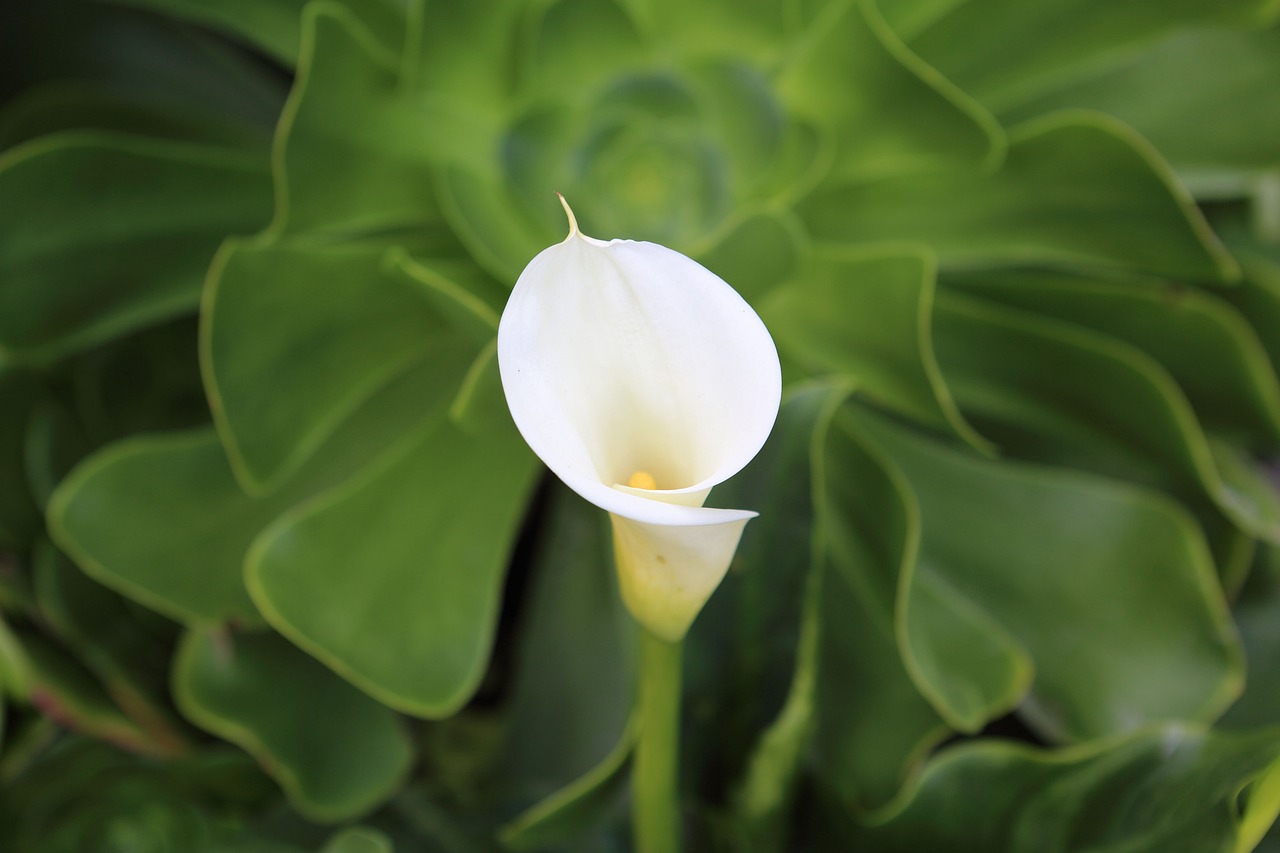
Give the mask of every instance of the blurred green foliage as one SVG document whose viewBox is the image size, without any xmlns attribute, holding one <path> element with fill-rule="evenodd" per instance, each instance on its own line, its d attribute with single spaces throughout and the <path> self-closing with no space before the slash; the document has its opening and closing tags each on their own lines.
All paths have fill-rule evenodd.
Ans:
<svg viewBox="0 0 1280 853">
<path fill-rule="evenodd" d="M 10 0 L 0 17 L 0 664 L 0 847 L 14 851 L 625 850 L 634 634 L 617 597 L 604 518 L 542 473 L 505 415 L 492 344 L 505 293 L 530 257 L 565 234 L 555 190 L 565 193 L 588 234 L 660 241 L 700 260 L 746 295 L 776 335 L 789 388 L 776 431 L 760 457 L 711 500 L 759 510 L 729 576 L 688 637 L 683 797 L 688 841 L 698 850 L 1225 851 L 1280 849 L 1266 834 L 1280 806 L 1280 9 L 1276 0 L 475 0 Z"/>
</svg>

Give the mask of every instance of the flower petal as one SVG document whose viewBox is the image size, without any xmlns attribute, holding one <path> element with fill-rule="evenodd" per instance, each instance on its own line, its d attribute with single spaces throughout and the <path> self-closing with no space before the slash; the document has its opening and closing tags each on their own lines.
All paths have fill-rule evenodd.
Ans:
<svg viewBox="0 0 1280 853">
<path fill-rule="evenodd" d="M 652 634 L 669 642 L 680 641 L 727 571 L 747 521 L 755 513 L 683 507 L 671 507 L 705 515 L 700 526 L 676 526 L 638 521 L 611 513 L 618 574 L 623 600 L 634 617 Z"/>
<path fill-rule="evenodd" d="M 514 420 L 534 452 L 571 487 L 602 507 L 600 490 L 580 488 L 587 483 L 600 484 L 617 496 L 612 484 L 626 483 L 635 471 L 649 472 L 663 491 L 701 492 L 733 475 L 756 454 L 772 427 L 781 396 L 781 376 L 775 346 L 759 317 L 729 285 L 689 258 L 652 243 L 614 240 L 608 243 L 583 236 L 575 230 L 565 241 L 541 252 L 521 274 L 502 317 L 498 338 L 498 356 L 503 385 Z M 617 512 L 635 518 L 648 498 L 619 503 Z"/>
</svg>

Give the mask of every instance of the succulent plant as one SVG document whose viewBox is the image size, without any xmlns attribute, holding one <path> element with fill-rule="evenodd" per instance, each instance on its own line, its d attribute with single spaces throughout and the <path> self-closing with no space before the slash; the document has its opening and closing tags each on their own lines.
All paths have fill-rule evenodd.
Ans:
<svg viewBox="0 0 1280 853">
<path fill-rule="evenodd" d="M 1280 26 L 1276 0 L 748 0 L 120 0 L 18 0 L 1 37 L 14 69 L 0 92 L 0 690 L 8 698 L 0 759 L 0 833 L 16 850 L 625 849 L 636 636 L 616 588 L 606 521 L 542 470 L 510 422 L 495 359 L 498 316 L 522 267 L 565 233 L 559 190 L 588 234 L 656 241 L 697 260 L 740 291 L 778 342 L 785 380 L 781 416 L 759 458 L 712 494 L 711 505 L 758 510 L 729 573 L 687 635 L 683 833 L 696 850 L 1264 850 L 1280 792 Z"/>
</svg>

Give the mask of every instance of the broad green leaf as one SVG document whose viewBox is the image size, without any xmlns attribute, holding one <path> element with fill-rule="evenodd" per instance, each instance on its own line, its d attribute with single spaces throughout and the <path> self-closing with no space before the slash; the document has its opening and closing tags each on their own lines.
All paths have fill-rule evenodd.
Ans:
<svg viewBox="0 0 1280 853">
<path fill-rule="evenodd" d="M 1009 633 L 1034 668 L 1034 680 L 1021 714 L 1048 738 L 1082 740 L 1128 731 L 1149 723 L 1170 720 L 1212 720 L 1242 689 L 1242 655 L 1201 533 L 1183 509 L 1152 493 L 1087 475 L 978 458 L 917 437 L 864 414 L 857 421 L 901 468 L 920 504 L 922 535 L 916 585 L 930 579 L 954 602 L 963 602 Z M 922 669 L 944 697 L 987 675 L 991 662 L 973 654 L 954 653 L 948 668 Z M 945 648 L 954 643 L 946 624 L 927 612 L 914 619 L 909 597 L 904 629 L 909 648 Z"/>
<path fill-rule="evenodd" d="M 89 457 L 68 476 L 51 499 L 47 515 L 51 537 L 95 580 L 172 618 L 185 622 L 260 621 L 241 579 L 240 568 L 248 544 L 263 526 L 291 503 L 277 495 L 273 502 L 248 499 L 235 482 L 216 434 L 208 429 L 180 434 L 141 437 L 118 442 Z"/>
<path fill-rule="evenodd" d="M 979 448 L 987 445 L 960 414 L 935 360 L 931 332 L 936 265 L 934 256 L 924 248 L 870 249 L 812 254 L 790 282 L 763 301 L 762 313 L 783 350 L 812 371 L 837 374 L 855 382 L 860 392 L 881 404 L 938 429 L 950 431 Z"/>
<path fill-rule="evenodd" d="M 1274 141 L 1280 134 L 1280 95 L 1273 83 L 1280 75 L 1280 27 L 1257 31 L 1222 28 L 1201 28 L 1180 32 L 1116 66 L 1069 87 L 1048 91 L 1001 117 L 1014 122 L 1060 108 L 1092 108 L 1117 117 L 1144 135 L 1196 190 L 1213 195 L 1218 187 L 1239 192 L 1243 174 L 1280 165 L 1280 153 Z"/>
<path fill-rule="evenodd" d="M 230 620 L 253 623 L 259 618 L 243 587 L 242 568 L 251 539 L 283 511 L 338 484 L 366 466 L 414 427 L 444 416 L 454 397 L 464 366 L 429 357 L 410 366 L 369 397 L 361 408 L 338 427 L 292 478 L 269 495 L 253 498 L 240 488 L 216 434 L 211 430 L 133 438 L 108 446 L 82 463 L 60 486 L 49 503 L 48 520 L 52 537 L 97 581 L 184 623 Z"/>
<path fill-rule="evenodd" d="M 0 251 L 0 348 L 23 358 L 44 358 L 97 343 L 194 308 L 209 260 L 226 233 L 253 231 L 265 222 L 270 208 L 270 187 L 261 157 L 241 151 L 88 132 L 70 132 L 27 143 L 0 156 L 0 229 L 7 237 Z"/>
<path fill-rule="evenodd" d="M 476 326 L 496 327 L 496 316 L 458 285 L 437 274 L 428 279 L 406 274 L 402 255 L 393 255 L 384 243 L 347 243 L 324 246 L 250 242 L 225 245 L 211 269 L 202 320 L 202 366 L 214 413 L 239 481 L 252 492 L 268 491 L 300 467 L 334 431 L 357 413 L 373 396 L 415 366 L 429 361 L 440 365 L 438 384 L 422 387 L 420 406 L 406 406 L 401 415 L 406 430 L 443 397 L 451 398 L 480 347 Z M 470 317 L 473 328 L 455 331 L 454 321 Z M 367 449 L 370 458 L 380 447 L 372 444 Z"/>
<path fill-rule="evenodd" d="M 277 130 L 275 153 L 276 213 L 269 232 L 275 235 L 372 232 L 403 226 L 417 227 L 439 219 L 427 169 L 428 136 L 439 132 L 421 110 L 406 100 L 399 84 L 397 56 L 383 47 L 358 18 L 334 1 L 308 4 L 303 17 L 303 39 L 298 73 Z"/>
<path fill-rule="evenodd" d="M 367 813 L 400 786 L 412 762 L 412 747 L 397 716 L 273 633 L 188 632 L 174 661 L 174 696 L 183 714 L 199 726 L 241 746 L 261 762 L 285 790 L 294 806 L 307 816 L 320 821 L 339 821 Z"/>
<path fill-rule="evenodd" d="M 962 409 L 981 432 L 1010 454 L 1042 463 L 1077 467 L 1167 490 L 1194 507 L 1208 500 L 1243 530 L 1272 540 L 1280 535 L 1280 495 L 1260 465 L 1227 445 L 1208 442 L 1185 395 L 1164 367 L 1131 345 L 1075 326 L 948 293 L 936 301 L 935 336 L 940 365 Z"/>
<path fill-rule="evenodd" d="M 1025 695 L 1032 677 L 1032 662 L 1016 638 L 949 576 L 921 554 L 921 525 L 919 497 L 892 464 L 864 446 L 865 440 L 843 420 L 831 431 L 827 447 L 826 496 L 832 515 L 824 530 L 832 563 L 863 598 L 880 631 L 894 636 L 903 662 L 918 690 L 950 727 L 967 732 L 977 731 L 989 720 L 1014 708 Z M 890 552 L 882 539 L 869 559 L 864 535 L 854 530 L 871 509 L 870 498 L 853 493 L 873 481 L 880 496 L 890 496 L 902 506 L 902 515 L 895 518 L 889 536 L 901 537 L 897 559 L 885 559 Z"/>
<path fill-rule="evenodd" d="M 916 500 L 901 477 L 848 430 L 834 427 L 816 444 L 812 467 L 819 553 L 821 564 L 818 662 L 812 754 L 813 770 L 819 783 L 843 808 L 862 814 L 895 809 L 892 802 L 928 750 L 953 729 L 922 694 L 901 643 L 897 600 L 915 569 L 920 536 L 920 519 Z M 953 639 L 959 647 L 972 649 L 983 637 L 970 629 Z M 1019 677 L 1008 669 L 1008 654 L 990 670 L 998 677 Z"/>
<path fill-rule="evenodd" d="M 1229 853 L 1235 849 L 1238 818 L 1235 800 L 1238 790 L 1265 770 L 1280 752 L 1280 738 L 1274 729 L 1248 733 L 1217 733 L 1173 725 L 1118 740 L 1096 742 L 1056 753 L 995 739 L 951 748 L 929 764 L 909 808 L 883 826 L 858 828 L 846 823 L 849 832 L 839 843 L 889 853 L 916 853 L 923 850 L 945 850 L 957 853 L 988 853 L 994 849 L 1014 853 L 1065 853 L 1069 851 L 1187 851 Z"/>
<path fill-rule="evenodd" d="M 510 681 L 509 712 L 499 756 L 492 773 L 502 801 L 523 808 L 532 806 L 511 828 L 512 837 L 533 838 L 561 823 L 560 810 L 571 809 L 581 818 L 591 818 L 593 809 L 581 807 L 583 798 L 609 800 L 604 791 L 627 758 L 635 731 L 629 731 L 635 680 L 635 625 L 621 602 L 613 567 L 612 540 L 606 514 L 555 482 L 539 492 L 538 531 L 521 606 Z"/>
<path fill-rule="evenodd" d="M 1263 343 L 1246 318 L 1218 296 L 1176 285 L 1151 282 L 1112 282 L 1042 271 L 995 271 L 946 278 L 944 285 L 958 285 L 986 299 L 1075 323 L 1132 344 L 1160 363 L 1177 381 L 1207 431 L 1257 449 L 1280 446 L 1280 385 Z"/>
<path fill-rule="evenodd" d="M 933 15 L 927 26 L 906 36 L 911 47 L 949 79 L 993 110 L 1001 110 L 1091 71 L 1187 25 L 1262 21 L 1274 18 L 1280 7 L 1272 0 L 1132 0 L 1120 4 L 1104 0 L 1045 0 L 1031 4 L 1015 0 L 969 0 L 952 5 L 945 15 Z"/>
<path fill-rule="evenodd" d="M 904 46 L 886 24 L 872 0 L 840 0 L 827 5 L 796 52 L 783 65 L 777 82 L 783 102 L 799 115 L 831 127 L 838 144 L 827 180 L 837 182 L 863 181 L 954 166 L 995 165 L 1003 154 L 1004 133 L 991 116 Z"/>
<path fill-rule="evenodd" d="M 843 244 L 909 240 L 927 243 L 937 252 L 943 269 L 993 263 L 1034 262 L 1099 265 L 1204 281 L 1231 280 L 1239 274 L 1236 264 L 1217 241 L 1187 195 L 1149 146 L 1123 125 L 1102 115 L 1066 112 L 1020 126 L 1011 133 L 1007 158 L 996 173 L 958 169 L 939 175 L 911 175 L 844 187 L 823 187 L 797 209 L 818 242 Z"/>
<path fill-rule="evenodd" d="M 359 478 L 283 516 L 257 539 L 246 563 L 246 578 L 256 604 L 272 626 L 381 701 L 404 712 L 431 718 L 447 716 L 463 705 L 477 687 L 487 662 L 509 552 L 535 470 L 534 459 L 509 426 L 484 432 L 466 433 L 446 419 L 431 423 Z"/>
</svg>

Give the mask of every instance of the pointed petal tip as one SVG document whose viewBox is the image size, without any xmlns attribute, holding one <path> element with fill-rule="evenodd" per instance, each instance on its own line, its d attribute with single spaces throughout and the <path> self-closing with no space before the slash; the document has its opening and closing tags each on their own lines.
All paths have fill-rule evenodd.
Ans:
<svg viewBox="0 0 1280 853">
<path fill-rule="evenodd" d="M 567 216 L 570 228 L 570 231 L 567 239 L 579 234 L 579 230 L 574 213 L 563 195 L 557 191 L 556 195 L 560 202 Z"/>
</svg>

